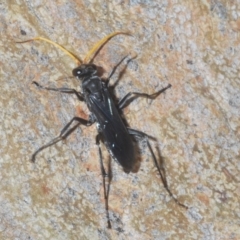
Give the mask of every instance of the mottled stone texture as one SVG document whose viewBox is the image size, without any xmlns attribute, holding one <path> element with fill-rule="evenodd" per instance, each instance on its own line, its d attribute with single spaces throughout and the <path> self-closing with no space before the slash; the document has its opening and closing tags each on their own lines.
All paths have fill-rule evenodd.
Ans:
<svg viewBox="0 0 240 240">
<path fill-rule="evenodd" d="M 239 4 L 235 1 L 213 0 L 197 1 L 163 0 L 159 1 L 129 0 L 102 1 L 98 0 L 58 0 L 54 1 L 22 0 L 2 0 L 0 4 L 0 84 L 0 116 L 1 120 L 0 163 L 0 239 L 167 239 L 240 239 L 240 208 L 239 204 L 240 190 L 240 145 L 239 141 L 240 129 L 240 96 L 239 85 L 240 33 Z M 171 83 L 173 87 L 153 101 L 137 99 L 123 111 L 130 127 L 146 132 L 157 139 L 152 145 L 159 148 L 164 159 L 166 175 L 170 189 L 179 200 L 190 207 L 187 211 L 175 204 L 163 187 L 144 142 L 140 146 L 142 163 L 138 173 L 125 174 L 116 162 L 112 161 L 112 172 L 113 176 L 109 200 L 110 215 L 114 229 L 107 230 L 98 153 L 95 143 L 96 126 L 78 128 L 67 140 L 49 148 L 38 155 L 36 165 L 30 162 L 31 154 L 39 147 L 58 135 L 63 126 L 74 116 L 87 117 L 89 113 L 85 105 L 77 100 L 75 96 L 39 90 L 31 82 L 36 81 L 46 86 L 79 88 L 77 80 L 71 77 L 71 71 L 75 64 L 69 57 L 51 45 L 39 41 L 17 45 L 14 41 L 22 41 L 37 36 L 43 36 L 59 43 L 77 55 L 81 57 L 101 38 L 117 30 L 131 31 L 132 36 L 117 36 L 103 47 L 93 62 L 104 68 L 106 76 L 124 55 L 138 56 L 127 64 L 126 60 L 117 70 L 112 80 L 112 84 L 120 78 L 116 87 L 116 96 L 120 98 L 130 91 L 137 91 L 151 93 Z M 109 156 L 105 150 L 104 157 L 106 164 Z"/>
</svg>

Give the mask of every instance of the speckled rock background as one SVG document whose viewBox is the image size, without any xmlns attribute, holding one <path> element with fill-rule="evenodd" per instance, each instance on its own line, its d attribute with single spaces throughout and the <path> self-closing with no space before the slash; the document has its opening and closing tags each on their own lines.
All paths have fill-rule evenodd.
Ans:
<svg viewBox="0 0 240 240">
<path fill-rule="evenodd" d="M 240 18 L 240 8 L 239 1 L 209 0 L 195 1 L 165 0 L 161 1 L 125 0 L 104 1 L 94 0 L 75 0 L 40 1 L 2 0 L 0 4 L 0 93 L 1 142 L 0 146 L 0 239 L 187 239 L 240 239 L 240 174 L 240 145 L 239 141 L 240 129 L 240 88 L 239 74 L 240 47 L 239 42 Z M 151 93 L 172 83 L 172 88 L 152 102 L 142 98 L 135 101 L 123 111 L 131 127 L 145 132 L 157 138 L 159 142 L 150 144 L 159 148 L 164 159 L 166 175 L 170 189 L 179 200 L 189 206 L 188 211 L 175 204 L 163 187 L 155 169 L 145 144 L 141 144 L 142 162 L 138 173 L 125 174 L 119 165 L 112 161 L 113 177 L 109 199 L 110 214 L 113 229 L 107 229 L 97 147 L 95 145 L 96 126 L 81 127 L 66 140 L 38 154 L 36 165 L 30 162 L 31 154 L 38 148 L 59 134 L 64 125 L 74 116 L 87 117 L 89 112 L 84 104 L 79 102 L 75 96 L 39 90 L 31 82 L 35 81 L 48 86 L 78 88 L 78 82 L 70 75 L 75 62 L 57 49 L 47 43 L 37 42 L 16 45 L 15 41 L 22 41 L 37 36 L 43 36 L 59 43 L 81 57 L 101 38 L 117 30 L 130 31 L 132 36 L 116 36 L 99 52 L 94 62 L 103 67 L 106 76 L 122 57 L 137 55 L 128 65 L 126 60 L 118 69 L 113 78 L 113 83 L 120 78 L 116 88 L 116 96 L 120 98 L 130 91 L 137 91 Z M 104 162 L 108 161 L 106 150 Z"/>
</svg>

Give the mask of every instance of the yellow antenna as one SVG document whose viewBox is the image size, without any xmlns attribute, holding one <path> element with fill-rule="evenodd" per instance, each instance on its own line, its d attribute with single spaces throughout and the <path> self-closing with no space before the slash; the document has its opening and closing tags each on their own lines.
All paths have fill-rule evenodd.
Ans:
<svg viewBox="0 0 240 240">
<path fill-rule="evenodd" d="M 83 63 L 86 63 L 91 62 L 89 60 L 91 56 L 95 53 L 109 40 L 113 37 L 120 34 L 130 35 L 130 33 L 128 32 L 122 32 L 118 31 L 120 32 L 115 32 L 108 35 L 97 42 L 92 48 L 92 49 L 89 50 L 85 57 L 83 61 Z"/>
<path fill-rule="evenodd" d="M 62 46 L 46 38 L 42 37 L 37 37 L 25 41 L 17 42 L 15 43 L 24 43 L 37 40 L 44 41 L 54 45 L 55 46 L 60 49 L 73 59 L 74 59 L 78 66 L 79 66 L 83 63 L 88 63 L 90 58 L 94 54 L 109 40 L 113 37 L 120 34 L 130 35 L 130 33 L 126 32 L 122 32 L 118 31 L 120 32 L 115 32 L 111 34 L 108 35 L 100 40 L 89 50 L 84 59 L 84 61 L 82 61 L 72 53 L 66 49 Z"/>
<path fill-rule="evenodd" d="M 72 53 L 60 45 L 46 38 L 42 37 L 35 37 L 35 38 L 24 41 L 18 42 L 15 43 L 24 43 L 37 40 L 45 41 L 51 44 L 52 44 L 63 51 L 64 52 L 69 56 L 74 59 L 78 66 L 81 65 L 82 61 Z"/>
</svg>

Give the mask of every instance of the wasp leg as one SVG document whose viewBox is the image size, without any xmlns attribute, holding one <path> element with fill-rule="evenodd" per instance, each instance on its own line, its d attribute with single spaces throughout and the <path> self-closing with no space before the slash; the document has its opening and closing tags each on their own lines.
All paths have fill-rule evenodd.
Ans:
<svg viewBox="0 0 240 240">
<path fill-rule="evenodd" d="M 100 145 L 101 136 L 99 133 L 96 137 L 96 144 L 98 145 L 99 153 L 99 158 L 100 162 L 101 172 L 103 183 L 104 196 L 105 206 L 107 221 L 108 228 L 111 229 L 111 224 L 109 214 L 109 209 L 108 202 L 110 189 L 110 185 L 112 178 L 111 170 L 111 166 L 110 165 L 111 161 L 109 161 L 108 170 L 108 175 L 106 172 L 104 166 L 102 157 L 102 153 Z M 106 185 L 106 177 L 108 177 L 108 184 L 106 188 Z"/>
<path fill-rule="evenodd" d="M 119 109 L 122 109 L 129 105 L 130 103 L 138 97 L 144 97 L 150 99 L 154 99 L 156 98 L 162 93 L 166 90 L 171 87 L 171 84 L 168 85 L 168 86 L 160 90 L 159 91 L 152 94 L 143 93 L 135 92 L 130 92 L 119 101 L 118 106 Z"/>
<path fill-rule="evenodd" d="M 106 80 L 106 84 L 108 87 L 111 78 L 115 72 L 116 70 L 127 57 L 129 55 L 124 56 L 115 66 L 114 66 L 109 75 L 107 79 Z M 131 61 L 129 59 L 127 63 Z"/>
<path fill-rule="evenodd" d="M 41 86 L 40 84 L 34 81 L 32 83 L 36 85 L 39 88 L 47 90 L 60 92 L 62 93 L 75 94 L 80 101 L 84 101 L 84 98 L 81 92 L 77 92 L 75 89 L 67 88 L 54 88 Z"/>
<path fill-rule="evenodd" d="M 124 67 L 121 71 L 117 80 L 114 84 L 110 86 L 112 88 L 110 89 L 114 89 L 118 83 L 123 74 L 126 70 L 128 65 L 133 59 L 137 57 L 137 55 L 136 55 L 132 57 L 127 60 L 127 62 Z M 108 77 L 106 81 L 106 85 L 108 86 L 111 78 L 115 72 L 116 70 L 127 57 L 129 55 L 124 56 L 121 60 L 120 60 L 118 64 L 114 66 Z"/>
<path fill-rule="evenodd" d="M 86 120 L 78 117 L 73 117 L 70 122 L 66 124 L 66 125 L 61 131 L 59 136 L 53 139 L 48 143 L 45 145 L 44 145 L 37 150 L 36 150 L 32 156 L 31 161 L 34 162 L 35 162 L 37 154 L 44 149 L 49 147 L 55 144 L 60 141 L 65 139 L 81 124 L 85 126 L 89 126 L 93 124 L 94 121 L 90 118 L 90 120 Z M 76 125 L 69 129 L 70 125 L 75 121 L 79 122 Z"/>
<path fill-rule="evenodd" d="M 188 207 L 183 204 L 182 203 L 178 201 L 178 199 L 173 196 L 173 194 L 169 188 L 168 185 L 165 174 L 162 164 L 162 160 L 161 163 L 158 162 L 152 148 L 148 139 L 149 137 L 148 135 L 140 131 L 129 128 L 128 129 L 129 134 L 134 136 L 140 139 L 144 139 L 147 141 L 147 145 L 152 156 L 154 163 L 154 164 L 156 167 L 163 183 L 164 187 L 169 194 L 172 199 L 180 206 L 185 208 L 188 209 Z M 160 159 L 161 161 L 161 158 Z"/>
</svg>

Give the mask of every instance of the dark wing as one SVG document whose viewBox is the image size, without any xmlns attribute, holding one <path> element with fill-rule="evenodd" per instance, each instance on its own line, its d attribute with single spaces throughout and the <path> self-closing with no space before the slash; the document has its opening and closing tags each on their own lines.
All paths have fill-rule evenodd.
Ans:
<svg viewBox="0 0 240 240">
<path fill-rule="evenodd" d="M 100 101 L 94 97 L 89 96 L 89 102 L 92 113 L 94 114 L 98 125 L 99 132 L 101 132 L 103 136 L 105 144 L 113 158 L 119 162 L 123 167 L 127 171 L 131 171 L 135 160 L 134 148 L 132 140 L 125 125 L 124 124 L 114 103 L 109 93 L 107 88 L 104 87 L 102 97 L 103 99 Z"/>
</svg>

